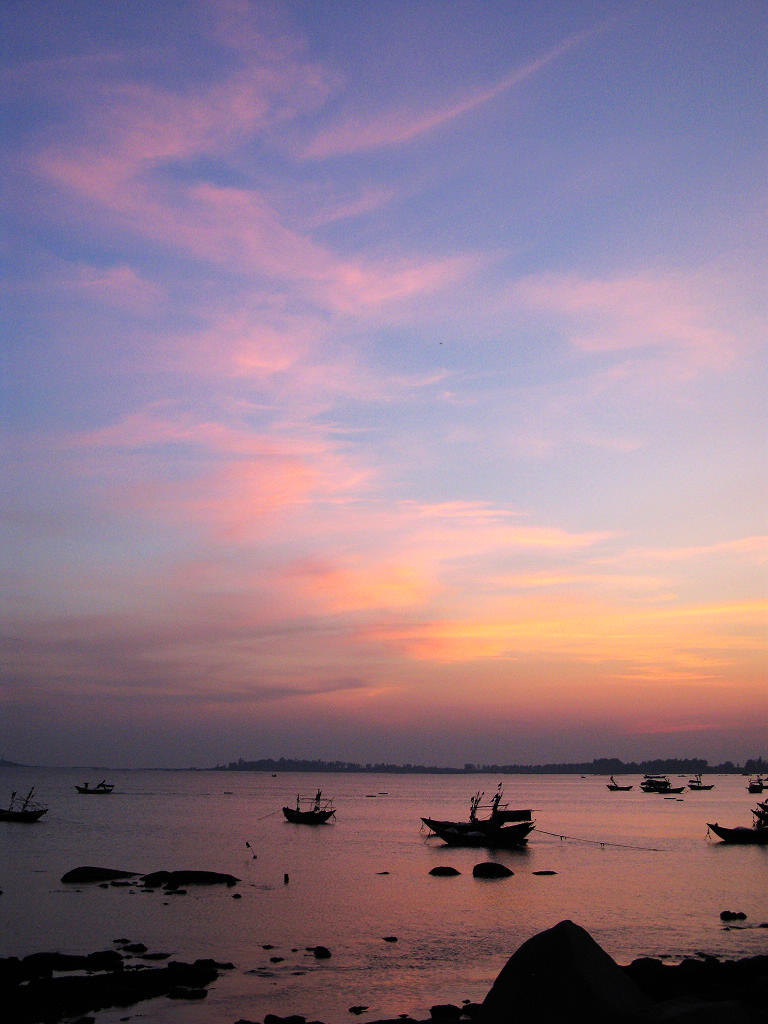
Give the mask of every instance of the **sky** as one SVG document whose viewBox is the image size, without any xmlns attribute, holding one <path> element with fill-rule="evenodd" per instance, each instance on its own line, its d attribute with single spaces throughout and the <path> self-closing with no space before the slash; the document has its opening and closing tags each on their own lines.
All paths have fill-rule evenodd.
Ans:
<svg viewBox="0 0 768 1024">
<path fill-rule="evenodd" d="M 257 2 L 190 0 L 106 4 L 99 0 L 6 0 L 0 7 L 0 236 L 2 681 L 0 685 L 0 757 L 36 764 L 180 767 L 270 757 L 448 765 L 690 757 L 739 761 L 768 753 L 766 541 L 768 177 L 768 18 L 761 0 L 567 0 Z"/>
</svg>

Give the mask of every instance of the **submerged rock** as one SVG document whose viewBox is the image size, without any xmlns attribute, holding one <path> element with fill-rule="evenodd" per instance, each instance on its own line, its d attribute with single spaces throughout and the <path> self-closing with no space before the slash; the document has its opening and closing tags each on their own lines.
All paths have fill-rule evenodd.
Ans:
<svg viewBox="0 0 768 1024">
<path fill-rule="evenodd" d="M 156 888 L 160 887 L 178 890 L 183 885 L 206 885 L 223 884 L 229 887 L 235 886 L 240 879 L 232 875 L 218 872 L 199 870 L 176 870 L 172 871 L 157 871 L 141 876 L 141 880 L 144 885 L 151 888 Z"/>
<path fill-rule="evenodd" d="M 515 873 L 504 865 L 497 862 L 488 861 L 476 864 L 473 868 L 473 877 L 480 878 L 503 878 L 511 876 Z"/>
<path fill-rule="evenodd" d="M 433 876 L 457 876 L 461 874 L 459 870 L 451 866 L 443 865 L 438 865 L 429 870 L 429 874 Z"/>
<path fill-rule="evenodd" d="M 65 873 L 61 879 L 61 883 L 75 883 L 106 882 L 118 879 L 136 878 L 137 873 L 124 870 L 93 866 L 80 866 Z"/>
<path fill-rule="evenodd" d="M 179 891 L 183 885 L 206 885 L 223 884 L 231 888 L 241 880 L 230 874 L 201 870 L 162 870 L 139 876 L 137 872 L 94 866 L 81 866 L 67 872 L 62 876 L 61 881 L 68 884 L 103 883 L 113 883 L 117 880 L 138 878 L 146 888 L 163 888 Z"/>
</svg>

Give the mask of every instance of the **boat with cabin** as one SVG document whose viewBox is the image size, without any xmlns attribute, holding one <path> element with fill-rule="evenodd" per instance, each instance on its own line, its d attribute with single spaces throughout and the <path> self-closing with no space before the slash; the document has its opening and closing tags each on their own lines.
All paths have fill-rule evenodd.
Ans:
<svg viewBox="0 0 768 1024">
<path fill-rule="evenodd" d="M 661 793 L 666 795 L 679 794 L 684 791 L 685 786 L 673 787 L 668 776 L 659 774 L 645 774 L 643 780 L 640 785 L 641 790 L 647 793 Z"/>
<path fill-rule="evenodd" d="M 535 827 L 531 808 L 521 809 L 510 808 L 507 803 L 502 803 L 503 790 L 501 782 L 489 805 L 481 804 L 484 793 L 477 791 L 470 801 L 469 820 L 451 820 L 422 817 L 420 821 L 435 835 L 449 846 L 471 846 L 504 849 L 514 848 L 526 844 L 528 835 Z M 478 813 L 486 809 L 490 810 L 487 816 L 482 816 Z"/>
<path fill-rule="evenodd" d="M 38 821 L 49 809 L 38 802 L 33 801 L 34 787 L 32 787 L 25 798 L 18 797 L 15 790 L 12 794 L 7 808 L 0 808 L 0 821 L 23 823 L 33 823 Z"/>
<path fill-rule="evenodd" d="M 304 797 L 297 795 L 295 808 L 286 806 L 282 808 L 285 819 L 292 823 L 315 825 L 327 823 L 331 817 L 336 816 L 332 798 L 323 798 L 322 793 L 319 789 L 314 797 Z"/>
<path fill-rule="evenodd" d="M 758 775 L 750 779 L 747 786 L 747 791 L 752 794 L 757 794 L 762 793 L 766 785 L 766 780 Z"/>
<path fill-rule="evenodd" d="M 108 784 L 105 780 L 101 780 L 97 785 L 92 786 L 87 782 L 82 785 L 75 785 L 77 792 L 81 794 L 98 795 L 106 795 L 111 794 L 114 788 L 114 784 Z"/>
</svg>

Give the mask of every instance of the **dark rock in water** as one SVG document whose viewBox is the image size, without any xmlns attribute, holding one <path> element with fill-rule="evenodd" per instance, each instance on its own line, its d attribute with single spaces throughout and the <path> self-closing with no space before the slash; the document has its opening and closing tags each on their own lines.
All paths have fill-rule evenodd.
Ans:
<svg viewBox="0 0 768 1024">
<path fill-rule="evenodd" d="M 173 871 L 158 871 L 141 876 L 141 880 L 144 885 L 153 888 L 163 887 L 170 890 L 177 889 L 185 885 L 205 885 L 224 884 L 228 887 L 234 886 L 240 879 L 229 874 L 210 871 L 196 870 L 177 870 Z"/>
<path fill-rule="evenodd" d="M 363 1013 L 368 1009 L 368 1005 L 356 1005 L 349 1007 L 348 1012 L 353 1013 L 351 1014 L 359 1015 Z"/>
<path fill-rule="evenodd" d="M 514 873 L 511 869 L 500 863 L 488 861 L 476 864 L 473 868 L 473 877 L 480 878 L 505 878 L 513 875 Z"/>
<path fill-rule="evenodd" d="M 0 979 L 2 983 L 2 1006 L 4 1018 L 17 1024 L 31 1024 L 38 1021 L 53 1022 L 116 1006 L 125 1007 L 145 999 L 166 995 L 175 990 L 185 989 L 185 998 L 201 998 L 188 993 L 202 990 L 218 976 L 216 971 L 191 964 L 172 962 L 161 968 L 141 967 L 125 970 L 116 952 L 111 950 L 86 957 L 62 958 L 62 954 L 36 954 L 27 966 L 33 977 L 25 977 L 24 961 L 15 961 L 15 973 L 9 974 L 7 962 L 0 960 Z M 50 977 L 40 972 L 40 967 L 53 965 L 57 971 L 99 970 L 95 973 Z"/>
<path fill-rule="evenodd" d="M 694 1007 L 698 1016 L 689 1018 L 693 1022 L 714 1019 L 715 1011 L 722 1013 L 721 1021 L 757 1022 L 765 1020 L 764 1008 L 768 985 L 768 956 L 763 955 L 735 961 L 720 961 L 711 956 L 703 960 L 689 958 L 678 964 L 665 964 L 653 958 L 643 958 L 633 961 L 625 970 L 641 990 L 661 1005 L 672 1006 L 683 1003 Z"/>
<path fill-rule="evenodd" d="M 553 870 L 536 870 L 532 872 L 533 875 L 542 876 L 550 876 L 555 875 L 558 873 Z"/>
<path fill-rule="evenodd" d="M 430 1014 L 431 1020 L 445 1022 L 458 1020 L 462 1013 L 461 1008 L 453 1004 L 437 1004 L 430 1007 Z"/>
<path fill-rule="evenodd" d="M 397 936 L 384 936 L 383 941 L 390 943 L 395 943 L 399 940 Z"/>
<path fill-rule="evenodd" d="M 586 931 L 568 919 L 526 941 L 509 960 L 500 973 L 483 1003 L 479 1019 L 484 1024 L 506 1024 L 514 1019 L 535 1022 L 567 1021 L 581 1017 L 593 1024 L 628 1024 L 641 1021 L 651 1004 L 635 984 Z"/>
<path fill-rule="evenodd" d="M 53 972 L 88 971 L 121 971 L 123 966 L 122 957 L 117 951 L 107 950 L 84 955 L 76 955 L 53 952 L 44 952 L 27 955 L 20 963 L 20 975 L 23 980 L 32 981 L 42 978 L 50 978 Z"/>
<path fill-rule="evenodd" d="M 168 991 L 167 996 L 169 999 L 184 1000 L 201 1000 L 207 998 L 207 990 L 203 988 L 192 988 L 181 986 L 175 986 Z"/>
<path fill-rule="evenodd" d="M 281 1017 L 271 1013 L 265 1015 L 264 1024 L 306 1024 L 306 1019 L 304 1016 L 296 1015 L 290 1015 L 285 1017 Z"/>
<path fill-rule="evenodd" d="M 327 959 L 331 957 L 331 952 L 327 947 L 320 945 L 313 947 L 312 951 L 316 959 Z"/>
<path fill-rule="evenodd" d="M 123 946 L 123 951 L 132 954 L 143 954 L 147 952 L 147 946 L 143 943 L 129 943 Z"/>
<path fill-rule="evenodd" d="M 457 876 L 461 874 L 459 870 L 451 866 L 443 865 L 438 865 L 429 870 L 429 874 L 435 876 Z"/>
<path fill-rule="evenodd" d="M 232 893 L 232 899 L 237 900 L 238 900 L 242 898 L 242 894 L 238 893 L 234 893 L 233 895 Z"/>
<path fill-rule="evenodd" d="M 745 912 L 736 912 L 725 910 L 720 913 L 720 919 L 726 921 L 741 920 L 745 920 L 747 916 Z"/>
<path fill-rule="evenodd" d="M 231 962 L 223 962 L 210 958 L 199 958 L 194 961 L 193 966 L 198 969 L 219 971 L 220 970 L 233 970 L 235 965 Z"/>
<path fill-rule="evenodd" d="M 61 879 L 61 883 L 76 883 L 103 882 L 118 879 L 135 878 L 138 873 L 118 869 L 90 866 L 80 866 L 64 874 Z"/>
</svg>

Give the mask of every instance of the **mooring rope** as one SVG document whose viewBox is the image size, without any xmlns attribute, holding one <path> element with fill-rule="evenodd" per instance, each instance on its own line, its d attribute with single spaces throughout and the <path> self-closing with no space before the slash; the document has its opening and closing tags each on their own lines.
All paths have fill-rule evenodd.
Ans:
<svg viewBox="0 0 768 1024">
<path fill-rule="evenodd" d="M 278 813 L 280 813 L 277 809 L 264 815 L 256 818 L 255 821 L 261 821 Z"/>
<path fill-rule="evenodd" d="M 639 850 L 653 852 L 665 852 L 659 848 L 656 848 L 605 841 L 587 839 L 580 837 L 575 837 L 546 831 L 537 827 L 536 833 L 552 836 L 561 840 L 567 840 L 591 844 L 598 845 L 602 848 L 610 846 L 619 848 Z"/>
</svg>

